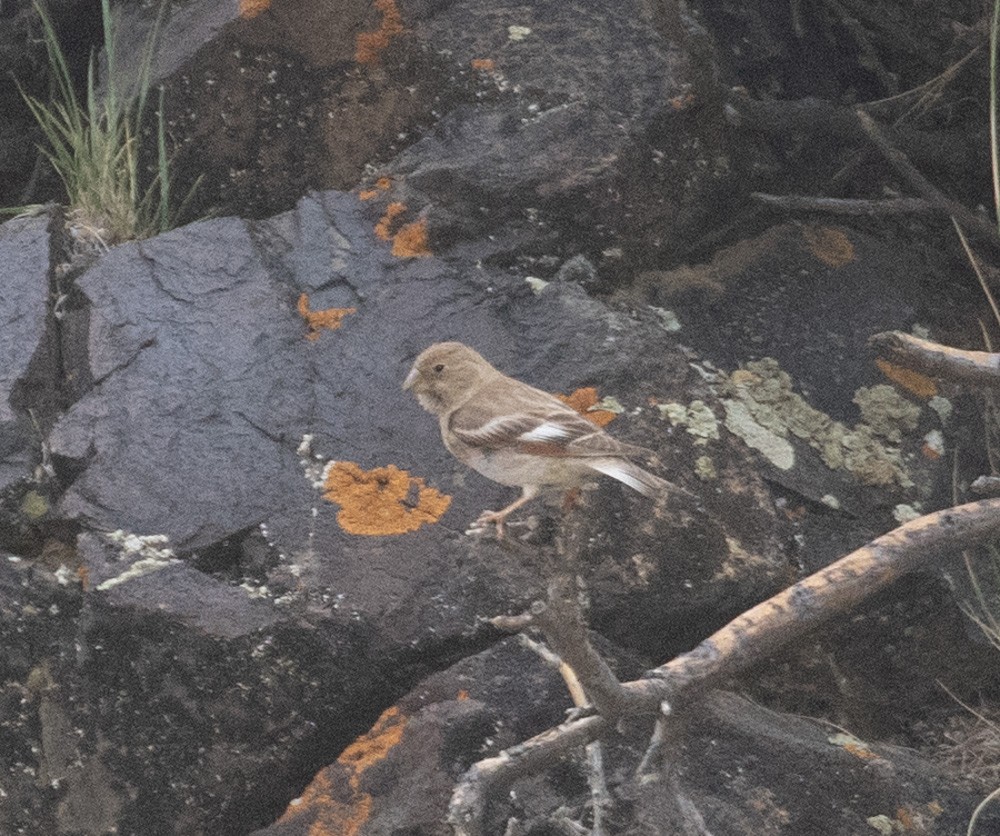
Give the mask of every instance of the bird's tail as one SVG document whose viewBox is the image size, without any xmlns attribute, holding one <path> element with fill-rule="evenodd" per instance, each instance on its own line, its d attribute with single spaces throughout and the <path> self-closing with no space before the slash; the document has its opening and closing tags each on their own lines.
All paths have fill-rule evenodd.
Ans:
<svg viewBox="0 0 1000 836">
<path fill-rule="evenodd" d="M 621 482 L 647 497 L 657 497 L 672 491 L 687 492 L 624 458 L 602 457 L 596 457 L 587 461 L 587 465 L 593 469 L 611 477 Z"/>
</svg>

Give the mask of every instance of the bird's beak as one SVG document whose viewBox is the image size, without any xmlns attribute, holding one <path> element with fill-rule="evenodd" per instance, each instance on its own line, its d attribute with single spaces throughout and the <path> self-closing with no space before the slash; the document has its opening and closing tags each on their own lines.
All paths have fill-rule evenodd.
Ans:
<svg viewBox="0 0 1000 836">
<path fill-rule="evenodd" d="M 402 385 L 403 390 L 408 390 L 412 389 L 418 378 L 418 369 L 414 366 L 409 372 Z"/>
</svg>

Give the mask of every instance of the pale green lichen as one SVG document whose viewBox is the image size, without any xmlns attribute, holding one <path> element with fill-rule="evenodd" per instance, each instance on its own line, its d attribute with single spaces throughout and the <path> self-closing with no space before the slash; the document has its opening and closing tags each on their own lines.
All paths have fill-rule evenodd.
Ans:
<svg viewBox="0 0 1000 836">
<path fill-rule="evenodd" d="M 893 387 L 885 384 L 881 384 L 873 387 L 858 389 L 853 400 L 859 407 L 863 421 L 871 427 L 873 432 L 894 443 L 899 443 L 906 432 L 916 429 L 919 420 L 920 408 L 906 399 Z"/>
<path fill-rule="evenodd" d="M 137 535 L 120 529 L 103 535 L 108 542 L 119 550 L 123 558 L 138 558 L 121 573 L 102 582 L 96 588 L 101 591 L 105 591 L 121 584 L 181 562 L 168 546 L 169 538 L 165 535 Z"/>
<path fill-rule="evenodd" d="M 536 296 L 541 294 L 544 289 L 549 285 L 549 282 L 537 277 L 529 276 L 524 279 Z"/>
<path fill-rule="evenodd" d="M 747 445 L 757 450 L 777 467 L 783 470 L 791 469 L 795 462 L 794 448 L 788 441 L 757 420 L 746 403 L 740 400 L 726 400 L 722 402 L 726 412 L 725 425 L 729 431 L 741 438 Z"/>
<path fill-rule="evenodd" d="M 601 411 L 610 412 L 616 415 L 624 412 L 625 408 L 616 397 L 609 395 L 603 398 L 598 402 L 587 408 L 587 412 L 597 412 Z"/>
<path fill-rule="evenodd" d="M 675 402 L 657 405 L 662 417 L 670 421 L 672 426 L 683 426 L 687 432 L 697 439 L 695 443 L 701 445 L 707 444 L 709 440 L 719 440 L 718 420 L 712 410 L 702 400 L 694 400 L 687 406 Z"/>
<path fill-rule="evenodd" d="M 24 496 L 21 502 L 21 510 L 24 516 L 30 521 L 35 522 L 39 520 L 49 512 L 50 506 L 46 498 L 36 491 L 30 490 Z"/>
<path fill-rule="evenodd" d="M 898 485 L 909 488 L 914 485 L 905 468 L 901 452 L 896 446 L 906 433 L 917 426 L 920 410 L 890 387 L 883 385 L 858 390 L 854 399 L 861 410 L 862 421 L 852 429 L 811 406 L 793 390 L 791 378 L 772 357 L 749 363 L 730 376 L 727 388 L 734 397 L 723 402 L 727 409 L 726 427 L 784 470 L 794 465 L 794 453 L 786 438 L 790 435 L 800 439 L 816 450 L 825 464 L 833 470 L 848 470 L 866 485 Z"/>
<path fill-rule="evenodd" d="M 946 425 L 951 416 L 953 409 L 951 402 L 947 399 L 938 395 L 931 398 L 927 405 L 937 414 L 942 425 Z"/>
<path fill-rule="evenodd" d="M 911 521 L 920 517 L 921 513 L 914 505 L 902 504 L 897 504 L 893 510 L 893 516 L 896 521 L 901 524 Z"/>
<path fill-rule="evenodd" d="M 706 455 L 697 458 L 695 462 L 694 469 L 697 476 L 704 481 L 710 481 L 718 478 L 718 473 L 712 458 Z"/>
</svg>

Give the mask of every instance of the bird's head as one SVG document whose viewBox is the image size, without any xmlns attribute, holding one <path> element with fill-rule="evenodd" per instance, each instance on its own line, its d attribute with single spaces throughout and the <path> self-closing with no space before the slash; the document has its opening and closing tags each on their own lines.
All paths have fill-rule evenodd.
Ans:
<svg viewBox="0 0 1000 836">
<path fill-rule="evenodd" d="M 430 346 L 417 357 L 403 384 L 403 388 L 412 391 L 422 406 L 428 411 L 439 415 L 447 413 L 458 407 L 473 394 L 491 373 L 496 373 L 492 366 L 477 352 L 459 342 L 442 342 Z"/>
</svg>

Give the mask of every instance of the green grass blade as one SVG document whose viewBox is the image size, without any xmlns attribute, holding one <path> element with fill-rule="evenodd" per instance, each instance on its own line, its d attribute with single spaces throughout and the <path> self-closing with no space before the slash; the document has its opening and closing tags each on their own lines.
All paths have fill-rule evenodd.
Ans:
<svg viewBox="0 0 1000 836">
<path fill-rule="evenodd" d="M 1000 137 L 998 137 L 998 81 L 997 77 L 998 39 L 1000 39 L 1000 0 L 994 0 L 994 6 L 990 34 L 990 78 L 989 111 L 991 164 L 994 199 L 995 218 L 1000 232 Z"/>
</svg>

